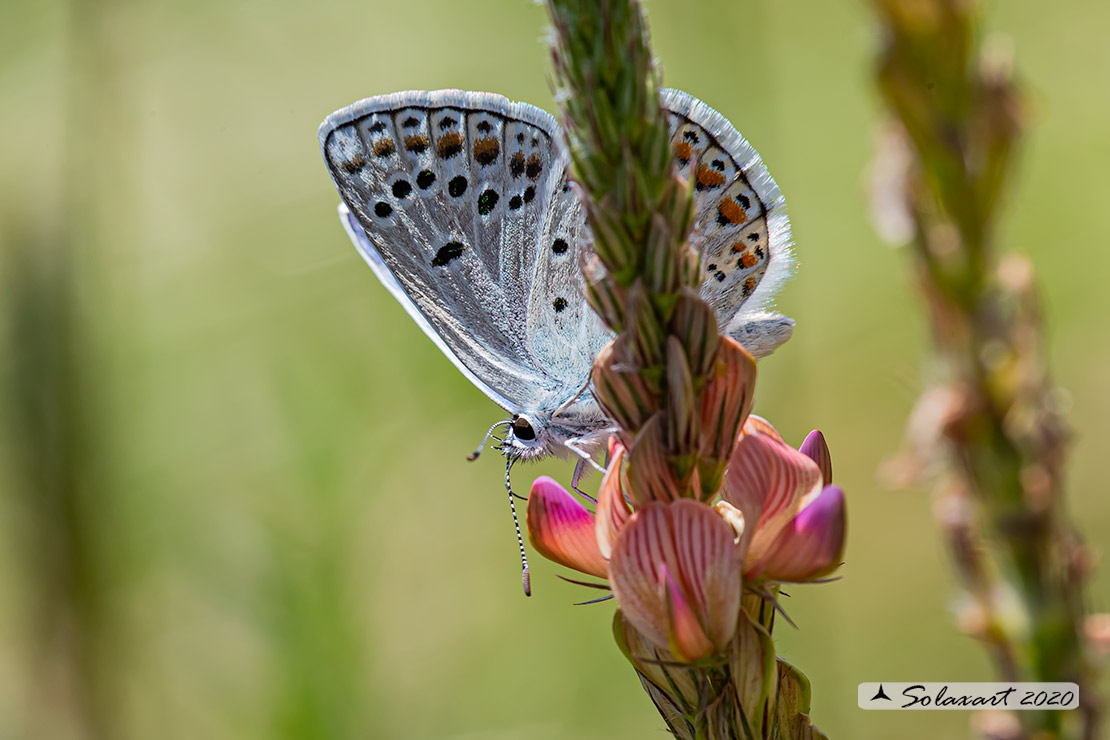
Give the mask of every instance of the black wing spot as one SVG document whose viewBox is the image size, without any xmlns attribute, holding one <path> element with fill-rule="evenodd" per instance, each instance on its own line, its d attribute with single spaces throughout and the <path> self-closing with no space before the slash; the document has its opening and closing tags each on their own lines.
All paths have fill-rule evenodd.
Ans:
<svg viewBox="0 0 1110 740">
<path fill-rule="evenodd" d="M 464 251 L 465 247 L 461 242 L 450 242 L 439 249 L 436 255 L 432 260 L 431 265 L 438 267 L 445 266 L 451 261 L 460 257 Z"/>
<path fill-rule="evenodd" d="M 761 236 L 757 233 L 751 233 L 753 234 L 749 234 L 747 238 L 752 242 L 758 242 Z"/>
<path fill-rule="evenodd" d="M 726 279 L 726 274 L 723 272 L 718 271 L 714 276 L 718 282 L 722 282 Z"/>
<path fill-rule="evenodd" d="M 747 196 L 742 193 L 736 196 L 736 199 L 745 210 L 750 209 L 751 205 L 750 201 Z"/>
<path fill-rule="evenodd" d="M 410 116 L 403 121 L 402 126 L 405 128 L 412 128 L 417 126 L 419 122 L 415 117 Z"/>
<path fill-rule="evenodd" d="M 761 260 L 764 258 L 764 252 L 761 246 L 757 246 L 754 250 L 757 257 Z"/>
<path fill-rule="evenodd" d="M 453 197 L 460 197 L 465 193 L 468 184 L 466 179 L 463 175 L 458 175 L 449 182 L 448 187 L 449 194 Z"/>
<path fill-rule="evenodd" d="M 517 210 L 522 206 L 523 202 L 519 195 L 515 195 L 510 198 L 509 205 L 510 210 Z"/>
<path fill-rule="evenodd" d="M 698 143 L 699 139 L 698 135 L 694 131 L 688 130 L 683 133 L 684 140 L 690 141 L 694 143 Z"/>
<path fill-rule="evenodd" d="M 412 189 L 411 184 L 407 181 L 402 179 L 395 182 L 392 187 L 392 191 L 395 197 L 399 198 L 405 198 L 411 193 Z"/>
<path fill-rule="evenodd" d="M 722 160 L 717 159 L 712 162 L 711 165 L 713 168 L 721 172 L 722 172 L 726 169 Z"/>
<path fill-rule="evenodd" d="M 567 305 L 566 299 L 562 297 L 557 297 L 553 302 L 553 308 L 557 313 L 561 312 L 566 309 Z"/>
<path fill-rule="evenodd" d="M 496 205 L 499 199 L 498 193 L 491 189 L 487 189 L 478 197 L 478 210 L 479 214 L 484 216 L 489 214 Z"/>
<path fill-rule="evenodd" d="M 558 238 L 553 241 L 552 249 L 553 253 L 557 254 L 561 254 L 566 253 L 569 247 L 568 243 L 562 238 Z"/>
<path fill-rule="evenodd" d="M 529 203 L 534 199 L 535 195 L 535 189 L 530 186 L 524 192 L 523 197 L 524 203 Z"/>
<path fill-rule="evenodd" d="M 436 181 L 436 174 L 430 170 L 425 169 L 418 173 L 416 180 L 417 184 L 422 190 L 426 190 L 428 188 Z"/>
<path fill-rule="evenodd" d="M 449 128 L 455 125 L 459 121 L 449 116 L 447 116 L 440 120 L 438 124 L 441 131 Z"/>
<path fill-rule="evenodd" d="M 379 133 L 385 130 L 386 127 L 384 123 L 379 121 L 375 123 L 369 127 L 369 131 L 373 133 Z"/>
<path fill-rule="evenodd" d="M 374 211 L 377 216 L 381 218 L 387 218 L 392 212 L 392 207 L 387 203 L 380 201 L 375 204 Z"/>
<path fill-rule="evenodd" d="M 489 133 L 492 129 L 491 124 L 483 120 L 476 125 L 477 130 L 483 133 Z"/>
<path fill-rule="evenodd" d="M 713 272 L 717 270 L 717 265 L 715 264 L 709 264 L 707 267 L 707 272 Z"/>
</svg>

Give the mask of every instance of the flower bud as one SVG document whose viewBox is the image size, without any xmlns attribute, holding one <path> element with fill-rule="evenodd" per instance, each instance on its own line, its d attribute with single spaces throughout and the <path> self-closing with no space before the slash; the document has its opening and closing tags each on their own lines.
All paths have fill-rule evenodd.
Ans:
<svg viewBox="0 0 1110 740">
<path fill-rule="evenodd" d="M 640 429 L 650 415 L 659 408 L 659 394 L 643 378 L 637 370 L 627 362 L 624 342 L 619 338 L 603 347 L 595 361 L 592 373 L 592 386 L 595 398 L 613 421 L 624 430 L 633 431 Z"/>
<path fill-rule="evenodd" d="M 739 430 L 753 403 L 756 368 L 754 359 L 742 346 L 730 339 L 722 338 L 718 350 L 716 359 L 700 398 L 700 458 L 698 468 L 702 498 L 709 498 L 717 492 Z"/>
<path fill-rule="evenodd" d="M 632 441 L 627 454 L 629 462 L 627 472 L 630 495 L 634 504 L 639 507 L 651 502 L 667 502 L 682 498 L 688 487 L 674 478 L 674 470 L 669 461 L 663 433 L 664 417 L 663 412 L 654 415 L 645 423 Z"/>
<path fill-rule="evenodd" d="M 821 471 L 824 486 L 832 483 L 832 465 L 831 456 L 823 434 L 818 430 L 813 430 L 807 436 L 798 450 L 812 459 L 818 466 Z"/>
</svg>

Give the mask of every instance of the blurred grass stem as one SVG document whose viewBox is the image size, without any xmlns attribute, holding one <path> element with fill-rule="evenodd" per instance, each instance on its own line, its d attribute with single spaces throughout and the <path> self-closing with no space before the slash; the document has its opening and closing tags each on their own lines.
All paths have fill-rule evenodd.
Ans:
<svg viewBox="0 0 1110 740">
<path fill-rule="evenodd" d="M 991 646 L 1002 675 L 1009 680 L 1072 681 L 1080 684 L 1081 720 L 1073 727 L 1064 712 L 1020 712 L 1028 738 L 1096 738 L 1099 710 L 1093 670 L 1081 638 L 1088 557 L 1066 515 L 1063 482 L 1066 431 L 1057 411 L 1042 349 L 1040 305 L 1029 262 L 1012 254 L 999 257 L 993 228 L 1023 123 L 1024 105 L 1003 49 L 978 43 L 979 2 L 960 0 L 874 0 L 885 37 L 878 64 L 878 87 L 912 153 L 902 177 L 904 205 L 914 224 L 916 277 L 930 313 L 937 356 L 944 370 L 943 387 L 924 396 L 922 403 L 943 405 L 936 452 L 947 457 L 952 478 L 943 489 L 941 520 L 958 574 L 976 600 L 976 614 L 961 616 L 967 629 Z M 997 567 L 983 556 L 979 540 L 985 538 L 996 545 Z M 1018 595 L 1020 615 L 1007 606 L 1006 593 Z"/>
</svg>

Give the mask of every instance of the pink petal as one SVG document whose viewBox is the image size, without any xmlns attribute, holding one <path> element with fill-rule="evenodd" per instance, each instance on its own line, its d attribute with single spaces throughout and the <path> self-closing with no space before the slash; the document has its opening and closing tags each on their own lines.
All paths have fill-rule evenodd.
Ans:
<svg viewBox="0 0 1110 740">
<path fill-rule="evenodd" d="M 625 500 L 623 488 L 621 483 L 622 465 L 626 449 L 619 443 L 610 444 L 610 462 L 599 488 L 596 512 L 596 538 L 601 555 L 607 559 L 611 556 L 613 544 L 618 534 L 631 517 L 631 511 Z"/>
<path fill-rule="evenodd" d="M 832 483 L 832 465 L 831 456 L 823 434 L 818 430 L 813 430 L 806 437 L 799 449 L 804 454 L 816 462 L 822 473 L 823 484 L 827 486 Z"/>
<path fill-rule="evenodd" d="M 659 647 L 672 649 L 671 638 L 681 625 L 686 647 L 692 651 L 697 643 L 688 624 L 679 625 L 673 620 L 686 618 L 675 610 L 680 605 L 661 579 L 665 573 L 672 578 L 682 603 L 687 605 L 704 633 L 715 648 L 720 649 L 731 639 L 736 627 L 741 591 L 739 552 L 732 528 L 711 508 L 690 498 L 668 504 L 651 503 L 636 512 L 615 543 L 610 564 L 610 581 L 621 610 L 637 629 Z"/>
<path fill-rule="evenodd" d="M 764 418 L 754 414 L 750 414 L 745 422 L 742 429 L 742 433 L 746 435 L 751 434 L 763 434 L 771 437 L 779 441 L 783 441 L 782 437 L 773 426 Z"/>
<path fill-rule="evenodd" d="M 837 486 L 831 485 L 826 487 L 801 510 L 770 547 L 763 559 L 756 567 L 760 576 L 773 580 L 794 582 L 812 580 L 827 575 L 836 569 L 841 563 L 846 536 L 846 506 L 843 491 Z"/>
<path fill-rule="evenodd" d="M 746 525 L 745 538 L 747 545 L 746 563 L 759 562 L 768 547 L 804 504 L 803 497 L 817 495 L 821 489 L 821 472 L 815 462 L 797 450 L 763 433 L 741 436 L 730 461 L 721 498 L 739 509 L 743 514 Z"/>
<path fill-rule="evenodd" d="M 665 563 L 660 563 L 659 568 L 660 579 L 665 592 L 665 596 L 668 612 L 670 650 L 680 660 L 687 662 L 695 662 L 715 652 L 713 645 L 681 591 L 670 574 Z"/>
<path fill-rule="evenodd" d="M 529 538 L 535 549 L 550 560 L 581 572 L 603 578 L 607 578 L 608 564 L 598 548 L 594 516 L 573 496 L 554 480 L 546 476 L 540 476 L 533 484 L 527 507 L 527 526 Z"/>
</svg>

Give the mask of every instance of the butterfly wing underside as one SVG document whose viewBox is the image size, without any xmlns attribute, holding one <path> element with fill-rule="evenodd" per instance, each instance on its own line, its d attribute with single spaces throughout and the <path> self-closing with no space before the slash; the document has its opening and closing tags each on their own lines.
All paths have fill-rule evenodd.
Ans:
<svg viewBox="0 0 1110 740">
<path fill-rule="evenodd" d="M 511 412 L 548 405 L 571 395 L 588 373 L 592 357 L 605 341 L 604 329 L 584 304 L 573 270 L 585 227 L 578 203 L 566 188 L 567 157 L 554 119 L 540 109 L 486 93 L 441 91 L 400 93 L 364 100 L 330 115 L 320 129 L 321 149 L 343 200 L 340 213 L 348 233 L 376 275 L 452 362 L 491 399 Z"/>
<path fill-rule="evenodd" d="M 570 427 L 603 425 L 589 392 L 576 396 L 588 378 L 591 361 L 610 336 L 583 298 L 579 252 L 589 249 L 590 239 L 582 208 L 568 186 L 568 161 L 557 122 L 545 111 L 492 94 L 459 91 L 409 92 L 366 99 L 330 115 L 320 127 L 321 149 L 341 196 L 340 216 L 349 235 L 375 274 L 431 339 L 471 382 L 506 410 L 542 409 L 550 413 L 561 406 Z M 794 263 L 784 199 L 757 153 L 723 116 L 683 91 L 665 90 L 662 95 L 678 169 L 694 183 L 695 217 L 691 239 L 700 250 L 705 277 L 701 294 L 716 311 L 719 326 L 760 357 L 788 339 L 793 321 L 767 310 L 774 292 L 792 274 Z"/>
<path fill-rule="evenodd" d="M 715 311 L 720 329 L 737 339 L 758 357 L 767 354 L 789 337 L 794 321 L 768 310 L 774 295 L 795 269 L 789 222 L 782 194 L 756 151 L 723 115 L 683 91 L 668 89 L 662 92 L 662 105 L 667 111 L 672 145 L 678 170 L 693 182 L 695 214 L 691 240 L 699 248 L 704 276 L 701 294 Z"/>
</svg>

